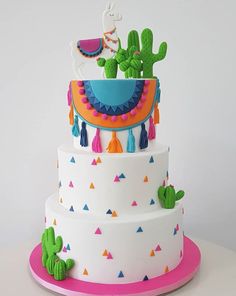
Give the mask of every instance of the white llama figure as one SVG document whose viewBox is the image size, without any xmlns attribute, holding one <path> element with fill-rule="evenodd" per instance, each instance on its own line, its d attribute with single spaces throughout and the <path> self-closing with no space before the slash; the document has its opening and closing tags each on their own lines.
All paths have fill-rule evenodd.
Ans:
<svg viewBox="0 0 236 296">
<path fill-rule="evenodd" d="M 103 13 L 103 34 L 102 38 L 91 39 L 85 40 L 80 40 L 77 42 L 71 42 L 71 51 L 73 59 L 73 68 L 77 79 L 85 79 L 84 74 L 83 76 L 82 68 L 86 63 L 90 62 L 97 63 L 97 59 L 103 57 L 107 59 L 113 57 L 116 53 L 118 49 L 119 45 L 119 41 L 116 29 L 115 23 L 121 20 L 122 18 L 121 14 L 114 12 L 114 4 L 108 3 L 106 9 Z"/>
</svg>

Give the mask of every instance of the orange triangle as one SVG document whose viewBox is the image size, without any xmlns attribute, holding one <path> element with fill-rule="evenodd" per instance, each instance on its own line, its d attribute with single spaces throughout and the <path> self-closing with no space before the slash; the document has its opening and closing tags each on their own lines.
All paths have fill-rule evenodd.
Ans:
<svg viewBox="0 0 236 296">
<path fill-rule="evenodd" d="M 113 211 L 112 213 L 112 217 L 117 217 L 118 216 L 116 212 L 117 211 Z"/>
<path fill-rule="evenodd" d="M 101 158 L 99 156 L 97 159 L 97 163 L 102 163 Z"/>
<path fill-rule="evenodd" d="M 168 266 L 166 266 L 164 271 L 165 273 L 169 272 L 169 270 Z"/>
<path fill-rule="evenodd" d="M 88 272 L 86 268 L 85 268 L 83 272 L 83 275 L 88 275 Z"/>
<path fill-rule="evenodd" d="M 108 256 L 108 251 L 105 249 L 102 256 Z"/>
<path fill-rule="evenodd" d="M 60 199 L 60 203 L 63 203 L 63 199 L 61 197 Z"/>
<path fill-rule="evenodd" d="M 53 221 L 53 225 L 55 225 L 56 227 L 57 223 L 56 219 L 55 218 Z"/>
<path fill-rule="evenodd" d="M 154 250 L 151 250 L 150 254 L 151 258 L 153 256 L 155 256 L 155 254 Z"/>
<path fill-rule="evenodd" d="M 144 178 L 144 182 L 148 182 L 148 177 L 146 175 Z"/>
<path fill-rule="evenodd" d="M 95 189 L 94 184 L 92 182 L 90 185 L 90 189 Z"/>
</svg>

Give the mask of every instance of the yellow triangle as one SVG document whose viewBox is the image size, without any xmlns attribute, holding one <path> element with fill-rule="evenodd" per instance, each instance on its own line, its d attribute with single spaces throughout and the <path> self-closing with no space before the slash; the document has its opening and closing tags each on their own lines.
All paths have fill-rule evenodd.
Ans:
<svg viewBox="0 0 236 296">
<path fill-rule="evenodd" d="M 83 272 L 83 275 L 88 275 L 88 272 L 86 268 L 85 268 Z"/>
<path fill-rule="evenodd" d="M 101 158 L 99 156 L 96 161 L 98 163 L 102 163 Z"/>
<path fill-rule="evenodd" d="M 151 258 L 153 256 L 155 256 L 155 254 L 154 250 L 151 250 L 150 254 Z"/>
<path fill-rule="evenodd" d="M 108 251 L 105 249 L 102 256 L 108 256 Z"/>
<path fill-rule="evenodd" d="M 144 178 L 144 182 L 148 182 L 148 177 L 146 175 Z"/>
<path fill-rule="evenodd" d="M 92 182 L 90 185 L 90 189 L 95 189 L 94 184 Z"/>
<path fill-rule="evenodd" d="M 57 223 L 56 219 L 55 218 L 53 221 L 53 225 L 55 225 L 56 227 Z"/>
<path fill-rule="evenodd" d="M 166 266 L 164 271 L 165 273 L 169 272 L 169 270 L 168 266 Z"/>
<path fill-rule="evenodd" d="M 113 211 L 112 213 L 112 217 L 117 217 L 118 216 L 116 212 L 117 211 Z"/>
</svg>

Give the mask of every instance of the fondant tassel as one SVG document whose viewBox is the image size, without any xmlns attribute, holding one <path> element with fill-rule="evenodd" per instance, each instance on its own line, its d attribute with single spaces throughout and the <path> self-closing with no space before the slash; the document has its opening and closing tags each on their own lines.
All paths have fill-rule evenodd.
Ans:
<svg viewBox="0 0 236 296">
<path fill-rule="evenodd" d="M 95 136 L 92 142 L 92 148 L 93 152 L 100 153 L 102 152 L 102 148 L 100 136 L 100 130 L 101 129 L 97 128 Z"/>
<path fill-rule="evenodd" d="M 127 152 L 131 153 L 135 152 L 135 137 L 134 137 L 132 129 L 129 129 L 128 139 L 127 144 Z"/>
<path fill-rule="evenodd" d="M 156 101 L 154 108 L 154 124 L 158 124 L 160 120 L 160 118 L 158 104 Z"/>
<path fill-rule="evenodd" d="M 156 138 L 156 131 L 154 123 L 152 116 L 149 118 L 149 124 L 148 139 L 151 140 L 152 140 Z"/>
<path fill-rule="evenodd" d="M 87 147 L 88 145 L 88 139 L 86 127 L 86 123 L 84 122 L 82 122 L 81 134 L 80 141 L 80 145 L 83 147 Z"/>
<path fill-rule="evenodd" d="M 72 129 L 72 133 L 74 137 L 78 137 L 80 133 L 78 121 L 78 115 L 75 115 L 74 122 Z"/>
<path fill-rule="evenodd" d="M 140 140 L 139 145 L 140 149 L 144 149 L 148 147 L 148 137 L 147 132 L 145 128 L 145 124 L 143 122 L 141 125 L 141 129 Z"/>
<path fill-rule="evenodd" d="M 73 105 L 71 102 L 69 115 L 70 125 L 72 125 L 74 124 L 74 110 Z"/>
<path fill-rule="evenodd" d="M 108 145 L 107 149 L 108 153 L 122 153 L 123 151 L 122 146 L 119 140 L 116 135 L 116 132 L 114 131 L 112 131 L 112 138 Z"/>
<path fill-rule="evenodd" d="M 67 93 L 68 106 L 72 105 L 71 104 L 72 99 L 71 94 L 71 92 L 70 87 Z"/>
</svg>

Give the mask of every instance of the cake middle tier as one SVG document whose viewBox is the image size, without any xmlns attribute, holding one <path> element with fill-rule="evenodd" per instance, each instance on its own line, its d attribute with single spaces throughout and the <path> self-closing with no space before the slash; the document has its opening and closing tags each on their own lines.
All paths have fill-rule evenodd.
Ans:
<svg viewBox="0 0 236 296">
<path fill-rule="evenodd" d="M 168 147 L 158 143 L 153 150 L 139 153 L 105 154 L 90 153 L 83 151 L 79 151 L 71 146 L 62 146 L 58 148 L 59 197 L 59 203 L 70 211 L 87 213 L 88 215 L 105 216 L 110 215 L 114 217 L 126 215 L 131 215 L 160 210 L 161 207 L 156 197 L 159 186 L 167 182 L 168 176 Z"/>
</svg>

